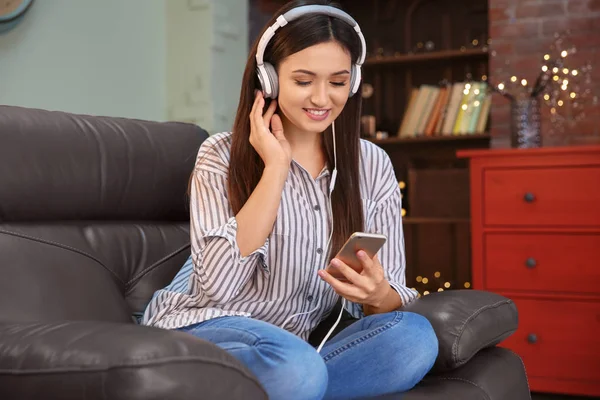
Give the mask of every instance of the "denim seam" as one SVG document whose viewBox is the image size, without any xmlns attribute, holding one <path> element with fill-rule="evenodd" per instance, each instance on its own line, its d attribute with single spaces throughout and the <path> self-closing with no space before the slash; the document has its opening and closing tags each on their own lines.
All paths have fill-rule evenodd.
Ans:
<svg viewBox="0 0 600 400">
<path fill-rule="evenodd" d="M 251 335 L 255 340 L 256 341 L 250 345 L 255 346 L 262 344 L 261 339 L 261 338 L 252 332 L 246 330 L 231 326 L 221 327 L 217 326 L 214 328 L 219 328 L 230 329 L 246 334 Z M 186 330 L 182 329 L 183 332 L 191 333 L 196 331 L 201 326 L 197 326 L 190 330 Z M 208 322 L 212 320 L 206 320 L 208 321 L 204 321 L 204 322 Z M 208 329 L 212 326 L 207 326 Z M 198 324 L 199 325 L 203 323 Z"/>
<path fill-rule="evenodd" d="M 404 315 L 403 312 L 396 312 L 396 315 L 394 319 L 383 326 L 363 336 L 358 338 L 347 344 L 334 350 L 323 357 L 323 361 L 327 362 L 350 348 L 371 338 L 385 331 L 394 326 L 402 320 Z"/>
</svg>

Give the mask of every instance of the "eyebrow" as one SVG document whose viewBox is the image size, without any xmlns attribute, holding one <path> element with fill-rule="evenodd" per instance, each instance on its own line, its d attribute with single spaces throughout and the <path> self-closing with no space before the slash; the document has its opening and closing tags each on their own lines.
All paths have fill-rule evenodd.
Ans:
<svg viewBox="0 0 600 400">
<path fill-rule="evenodd" d="M 299 70 L 294 70 L 293 73 L 303 73 L 309 75 L 316 76 L 316 72 L 315 74 L 314 72 L 302 69 L 297 69 Z M 347 70 L 342 70 L 331 74 L 334 76 L 346 74 L 347 74 L 351 73 Z"/>
</svg>

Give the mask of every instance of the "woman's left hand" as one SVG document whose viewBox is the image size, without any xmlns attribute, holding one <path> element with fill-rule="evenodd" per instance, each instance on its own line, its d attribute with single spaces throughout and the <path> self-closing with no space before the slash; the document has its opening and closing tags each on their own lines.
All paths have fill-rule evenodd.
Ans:
<svg viewBox="0 0 600 400">
<path fill-rule="evenodd" d="M 338 270 L 346 278 L 348 282 L 344 282 L 337 279 L 325 270 L 320 270 L 317 274 L 333 288 L 335 292 L 348 300 L 353 302 L 378 308 L 382 305 L 389 294 L 389 290 L 393 290 L 385 278 L 383 269 L 376 255 L 371 259 L 365 252 L 361 250 L 356 253 L 364 269 L 359 273 L 335 257 L 331 262 L 332 266 Z"/>
</svg>

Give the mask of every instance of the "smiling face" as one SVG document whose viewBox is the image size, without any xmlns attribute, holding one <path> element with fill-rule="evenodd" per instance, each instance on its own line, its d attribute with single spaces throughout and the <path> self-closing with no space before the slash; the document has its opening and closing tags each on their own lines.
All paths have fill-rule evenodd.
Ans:
<svg viewBox="0 0 600 400">
<path fill-rule="evenodd" d="M 303 132 L 319 133 L 324 131 L 341 112 L 347 101 L 350 89 L 351 56 L 339 43 L 331 41 L 311 46 L 289 56 L 281 62 L 278 69 L 279 89 L 278 103 L 281 111 L 280 115 L 285 126 Z"/>
</svg>

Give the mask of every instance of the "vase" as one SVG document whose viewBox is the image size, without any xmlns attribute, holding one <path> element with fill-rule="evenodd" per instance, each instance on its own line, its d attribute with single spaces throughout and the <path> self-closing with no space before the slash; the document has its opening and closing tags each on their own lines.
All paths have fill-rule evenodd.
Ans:
<svg viewBox="0 0 600 400">
<path fill-rule="evenodd" d="M 542 146 L 541 131 L 541 127 L 540 104 L 537 98 L 526 97 L 515 99 L 511 102 L 511 147 L 516 148 L 534 148 Z"/>
</svg>

